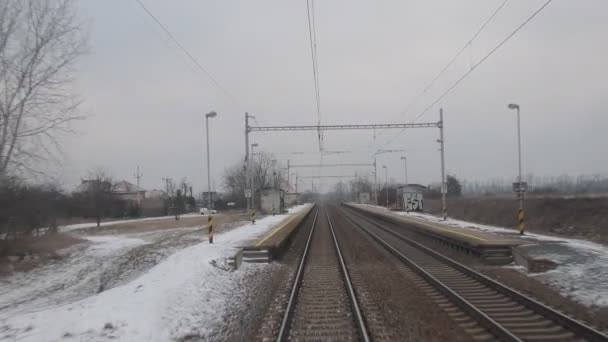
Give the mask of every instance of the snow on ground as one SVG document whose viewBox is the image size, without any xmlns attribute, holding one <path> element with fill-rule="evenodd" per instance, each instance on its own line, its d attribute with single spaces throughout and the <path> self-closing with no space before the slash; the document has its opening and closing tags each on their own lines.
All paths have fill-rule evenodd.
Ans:
<svg viewBox="0 0 608 342">
<path fill-rule="evenodd" d="M 531 245 L 522 247 L 527 254 L 535 258 L 550 260 L 560 265 L 555 269 L 542 273 L 530 274 L 534 277 L 559 290 L 564 294 L 588 306 L 595 307 L 608 307 L 608 246 L 584 240 L 530 233 L 526 233 L 522 238 L 528 241 Z M 439 217 L 427 214 L 417 213 L 393 212 L 400 215 L 415 217 L 429 221 L 467 229 L 471 229 L 512 236 L 517 233 L 514 229 L 510 229 L 468 222 L 449 218 L 445 221 Z"/>
<path fill-rule="evenodd" d="M 262 217 L 255 225 L 247 224 L 216 235 L 212 245 L 203 241 L 175 252 L 137 278 L 78 300 L 47 306 L 37 303 L 15 307 L 8 305 L 16 293 L 23 291 L 18 285 L 37 287 L 66 275 L 59 271 L 43 273 L 11 283 L 7 291 L 4 283 L 0 283 L 0 341 L 51 341 L 55 340 L 76 341 L 169 341 L 189 337 L 204 338 L 222 324 L 226 303 L 236 290 L 236 286 L 249 270 L 262 266 L 246 265 L 237 272 L 227 271 L 224 266 L 227 258 L 233 256 L 236 248 L 244 242 L 262 234 L 276 225 L 288 215 Z M 125 236 L 115 236 L 108 237 L 94 237 L 83 256 L 87 258 L 99 258 L 138 244 L 146 244 L 146 240 L 139 240 Z M 87 272 L 76 271 L 71 276 L 87 277 Z M 305 205 L 290 209 L 290 214 L 302 210 Z M 30 289 L 28 296 L 45 296 Z"/>
<path fill-rule="evenodd" d="M 169 219 L 174 219 L 174 216 L 161 216 L 159 217 L 150 217 L 134 219 L 122 220 L 105 221 L 100 223 L 100 226 L 119 225 L 117 224 L 133 223 L 137 222 L 158 220 Z M 58 227 L 60 232 L 67 232 L 79 229 L 92 228 L 97 226 L 96 222 L 89 222 L 85 223 L 82 223 L 62 226 Z M 180 217 L 193 217 L 202 216 L 199 214 L 192 213 L 188 214 L 180 215 Z"/>
</svg>

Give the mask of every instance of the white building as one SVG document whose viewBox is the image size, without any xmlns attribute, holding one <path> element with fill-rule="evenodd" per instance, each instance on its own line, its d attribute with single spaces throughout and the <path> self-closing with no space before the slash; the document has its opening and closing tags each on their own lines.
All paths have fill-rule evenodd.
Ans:
<svg viewBox="0 0 608 342">
<path fill-rule="evenodd" d="M 281 213 L 285 211 L 285 206 L 284 197 L 285 191 L 281 189 L 269 188 L 265 188 L 260 191 L 260 208 L 263 213 L 270 214 L 276 214 Z"/>
</svg>

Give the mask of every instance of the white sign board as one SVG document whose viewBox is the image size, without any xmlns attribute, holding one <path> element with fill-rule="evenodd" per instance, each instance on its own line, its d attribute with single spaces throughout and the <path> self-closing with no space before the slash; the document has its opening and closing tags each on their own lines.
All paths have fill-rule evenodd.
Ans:
<svg viewBox="0 0 608 342">
<path fill-rule="evenodd" d="M 250 198 L 251 196 L 251 189 L 245 189 L 245 196 L 246 198 Z"/>
<path fill-rule="evenodd" d="M 420 192 L 404 192 L 403 195 L 404 210 L 407 211 L 423 211 L 423 194 Z"/>
<path fill-rule="evenodd" d="M 528 190 L 528 186 L 527 182 L 514 182 L 513 185 L 513 191 L 516 192 L 525 192 Z"/>
</svg>

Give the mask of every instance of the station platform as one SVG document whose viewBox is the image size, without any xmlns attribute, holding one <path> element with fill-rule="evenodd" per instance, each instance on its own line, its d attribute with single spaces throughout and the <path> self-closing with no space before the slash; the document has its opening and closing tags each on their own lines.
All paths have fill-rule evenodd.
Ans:
<svg viewBox="0 0 608 342">
<path fill-rule="evenodd" d="M 411 216 L 407 215 L 401 215 L 397 212 L 387 211 L 386 209 L 373 206 L 347 203 L 344 206 L 376 218 L 390 222 L 411 230 L 417 233 L 440 241 L 443 243 L 464 251 L 478 256 L 488 263 L 499 264 L 505 264 L 513 261 L 513 247 L 526 243 L 515 236 L 509 237 L 503 235 L 440 224 Z"/>
<path fill-rule="evenodd" d="M 305 208 L 286 218 L 265 234 L 246 246 L 242 247 L 242 262 L 257 262 L 261 263 L 270 262 L 281 253 L 291 240 L 298 227 L 311 212 L 315 205 L 309 203 Z"/>
</svg>

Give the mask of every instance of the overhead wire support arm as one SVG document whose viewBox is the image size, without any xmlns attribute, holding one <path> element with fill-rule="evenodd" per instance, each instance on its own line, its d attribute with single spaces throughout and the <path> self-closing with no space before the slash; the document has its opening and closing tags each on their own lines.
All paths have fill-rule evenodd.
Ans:
<svg viewBox="0 0 608 342">
<path fill-rule="evenodd" d="M 356 175 L 329 175 L 323 176 L 325 175 L 320 175 L 318 176 L 300 176 L 299 178 L 305 179 L 309 179 L 328 178 L 356 178 Z"/>
<path fill-rule="evenodd" d="M 410 123 L 388 124 L 358 124 L 336 125 L 311 125 L 289 126 L 248 126 L 248 132 L 265 131 L 314 131 L 321 130 L 319 131 L 328 130 L 346 130 L 369 129 L 383 129 L 416 128 L 420 128 L 439 127 L 440 122 L 432 122 L 428 123 Z"/>
<path fill-rule="evenodd" d="M 295 168 L 316 167 L 349 167 L 364 166 L 368 167 L 369 166 L 373 166 L 373 164 L 365 163 L 352 163 L 350 164 L 292 164 L 291 163 L 290 168 Z"/>
</svg>

